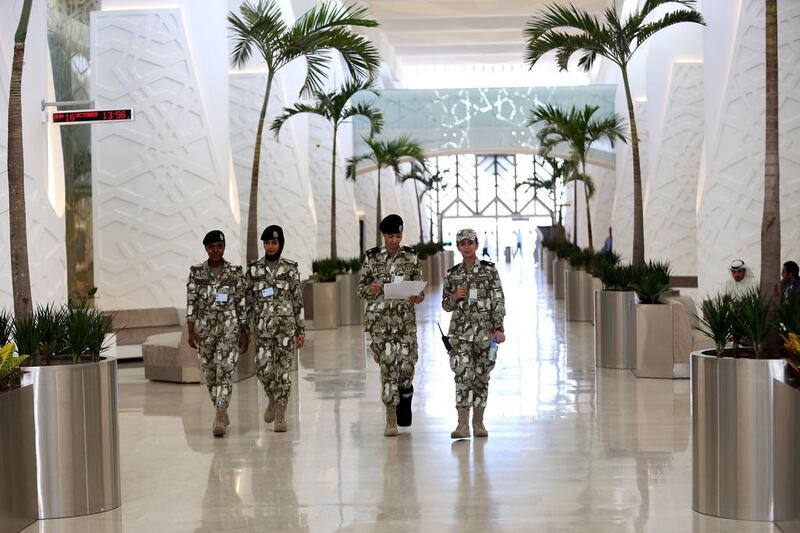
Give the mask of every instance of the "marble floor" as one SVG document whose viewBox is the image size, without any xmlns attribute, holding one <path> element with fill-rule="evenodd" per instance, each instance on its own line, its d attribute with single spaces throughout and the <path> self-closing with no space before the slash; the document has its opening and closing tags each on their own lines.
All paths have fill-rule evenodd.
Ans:
<svg viewBox="0 0 800 533">
<path fill-rule="evenodd" d="M 563 308 L 532 263 L 517 262 L 501 272 L 507 297 L 507 343 L 501 347 L 491 383 L 487 417 L 488 439 L 451 441 L 449 434 L 455 425 L 454 385 L 435 322 L 446 328 L 448 317 L 439 310 L 439 288 L 434 288 L 418 311 L 420 358 L 415 379 L 414 424 L 397 438 L 383 438 L 384 414 L 379 398 L 379 370 L 367 354 L 359 327 L 311 332 L 302 352 L 288 415 L 289 433 L 276 434 L 260 420 L 265 401 L 254 377 L 239 383 L 233 393 L 230 434 L 222 440 L 211 437 L 212 407 L 202 386 L 147 382 L 139 365 L 123 364 L 119 373 L 120 433 L 122 445 L 123 505 L 116 510 L 87 517 L 36 522 L 26 532 L 398 531 L 685 532 L 778 532 L 773 524 L 721 520 L 691 512 L 690 382 L 637 379 L 629 372 L 594 368 L 591 324 L 565 323 Z"/>
</svg>

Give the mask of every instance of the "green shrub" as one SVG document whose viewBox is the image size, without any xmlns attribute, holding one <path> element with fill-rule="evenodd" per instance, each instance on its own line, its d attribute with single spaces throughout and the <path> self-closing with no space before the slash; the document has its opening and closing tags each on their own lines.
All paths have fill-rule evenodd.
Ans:
<svg viewBox="0 0 800 533">
<path fill-rule="evenodd" d="M 64 307 L 55 307 L 52 303 L 45 306 L 39 305 L 34 312 L 34 319 L 39 335 L 39 344 L 38 355 L 48 358 L 54 355 L 66 353 L 63 337 L 64 326 L 66 311 Z"/>
<path fill-rule="evenodd" d="M 338 259 L 334 260 L 329 258 L 325 258 L 312 261 L 312 271 L 316 280 L 320 282 L 334 282 L 337 275 L 342 274 L 346 271 L 346 267 L 344 261 Z"/>
<path fill-rule="evenodd" d="M 595 273 L 601 280 L 603 284 L 603 289 L 609 291 L 629 291 L 634 280 L 632 265 L 614 265 L 604 264 Z"/>
<path fill-rule="evenodd" d="M 791 297 L 781 300 L 777 308 L 777 320 L 775 326 L 780 333 L 782 337 L 787 338 L 790 332 L 800 336 L 800 297 Z"/>
<path fill-rule="evenodd" d="M 721 356 L 726 344 L 732 339 L 733 331 L 734 309 L 734 303 L 728 295 L 717 294 L 716 297 L 705 299 L 700 306 L 701 312 L 700 316 L 695 315 L 700 324 L 700 330 L 715 343 L 717 356 Z"/>
<path fill-rule="evenodd" d="M 759 289 L 751 289 L 743 295 L 733 300 L 733 323 L 734 331 L 739 333 L 742 337 L 740 343 L 751 346 L 758 356 L 760 355 L 762 344 L 772 327 L 773 322 L 769 302 L 761 294 Z"/>
<path fill-rule="evenodd" d="M 30 314 L 32 315 L 19 317 L 15 316 L 13 322 L 13 334 L 14 342 L 20 355 L 28 355 L 34 358 L 38 356 L 40 344 L 40 330 L 36 327 L 35 314 Z"/>
<path fill-rule="evenodd" d="M 0 309 L 0 342 L 3 346 L 9 342 L 12 338 L 13 334 L 13 328 L 14 324 L 13 315 L 4 309 Z"/>
<path fill-rule="evenodd" d="M 632 269 L 632 276 L 633 280 L 629 285 L 636 293 L 641 304 L 659 304 L 661 296 L 671 288 L 671 276 L 670 267 L 668 262 L 649 261 L 642 267 Z"/>
<path fill-rule="evenodd" d="M 593 254 L 590 260 L 589 267 L 590 271 L 595 275 L 599 276 L 598 272 L 609 266 L 615 266 L 619 264 L 620 260 L 620 256 L 612 251 L 610 252 L 601 252 L 603 251 Z"/>
</svg>

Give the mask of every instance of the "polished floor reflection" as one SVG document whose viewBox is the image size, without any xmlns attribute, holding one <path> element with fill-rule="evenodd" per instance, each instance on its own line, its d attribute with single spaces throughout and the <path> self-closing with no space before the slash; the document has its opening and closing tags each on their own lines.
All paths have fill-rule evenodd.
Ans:
<svg viewBox="0 0 800 533">
<path fill-rule="evenodd" d="M 382 437 L 384 421 L 379 395 L 379 371 L 367 353 L 359 327 L 312 332 L 299 358 L 299 368 L 288 412 L 289 433 L 276 434 L 260 420 L 265 401 L 254 377 L 235 386 L 229 436 L 221 440 L 211 437 L 212 407 L 201 386 L 146 382 L 141 368 L 122 365 L 119 389 L 124 505 L 117 510 L 88 517 L 38 522 L 26 530 L 47 532 L 398 531 L 687 532 L 778 532 L 771 524 L 719 520 L 691 512 L 691 455 L 688 381 L 636 379 L 630 372 L 594 369 L 591 324 L 566 324 L 563 309 L 532 264 L 519 261 L 502 272 L 507 298 L 507 343 L 501 347 L 492 377 L 487 415 L 488 439 L 453 441 L 448 437 L 456 422 L 452 376 L 436 325 L 439 320 L 445 330 L 448 317 L 440 312 L 438 291 L 430 293 L 418 312 L 421 357 L 415 380 L 414 424 L 395 439 Z"/>
</svg>

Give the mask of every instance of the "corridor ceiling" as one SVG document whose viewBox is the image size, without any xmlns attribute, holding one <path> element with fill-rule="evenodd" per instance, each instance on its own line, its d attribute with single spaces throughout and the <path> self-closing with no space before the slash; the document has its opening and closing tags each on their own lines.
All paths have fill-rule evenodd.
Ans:
<svg viewBox="0 0 800 533">
<path fill-rule="evenodd" d="M 387 37 L 397 56 L 406 65 L 417 65 L 479 63 L 510 63 L 522 61 L 524 45 L 523 30 L 526 23 L 536 11 L 549 4 L 551 0 L 361 0 L 380 24 L 379 30 Z M 570 0 L 575 6 L 598 13 L 609 4 L 609 0 Z"/>
</svg>

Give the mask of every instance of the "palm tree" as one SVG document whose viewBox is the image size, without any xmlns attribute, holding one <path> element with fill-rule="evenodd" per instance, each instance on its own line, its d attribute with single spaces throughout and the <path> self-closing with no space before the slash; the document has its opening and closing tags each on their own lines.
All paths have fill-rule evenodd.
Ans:
<svg viewBox="0 0 800 533">
<path fill-rule="evenodd" d="M 696 0 L 645 0 L 643 4 L 632 11 L 624 22 L 616 5 L 606 8 L 602 20 L 591 14 L 572 5 L 568 7 L 551 4 L 535 15 L 524 30 L 527 38 L 526 60 L 531 67 L 549 52 L 555 51 L 557 64 L 561 70 L 567 70 L 570 58 L 576 53 L 581 53 L 577 65 L 586 71 L 590 70 L 598 56 L 603 57 L 620 67 L 628 110 L 633 161 L 634 214 L 633 264 L 644 265 L 645 254 L 643 224 L 643 203 L 638 135 L 628 74 L 628 66 L 634 54 L 648 38 L 664 28 L 683 22 L 705 24 L 702 15 L 694 9 Z M 670 11 L 658 18 L 650 17 L 657 8 L 673 3 L 683 7 Z"/>
<path fill-rule="evenodd" d="M 434 189 L 435 184 L 442 181 L 442 179 L 439 173 L 435 174 L 430 173 L 426 168 L 419 164 L 412 164 L 410 171 L 397 177 L 399 182 L 404 183 L 410 180 L 414 182 L 418 210 L 419 230 L 419 242 L 424 244 L 424 231 L 422 221 L 422 201 L 425 194 Z M 430 240 L 432 240 L 432 220 L 431 222 Z M 422 184 L 422 189 L 418 188 L 418 184 Z"/>
<path fill-rule="evenodd" d="M 32 301 L 28 255 L 24 182 L 24 167 L 22 101 L 21 91 L 26 37 L 32 4 L 32 0 L 25 0 L 14 39 L 14 49 L 11 72 L 8 108 L 8 137 L 7 162 L 9 201 L 10 254 L 12 277 L 12 287 L 15 315 L 19 318 L 30 315 L 32 311 Z"/>
<path fill-rule="evenodd" d="M 349 179 L 355 180 L 357 173 L 356 169 L 358 164 L 363 161 L 370 161 L 377 166 L 377 192 L 376 215 L 376 245 L 381 246 L 381 234 L 378 224 L 382 218 L 381 199 L 381 170 L 386 167 L 390 167 L 394 170 L 395 176 L 400 176 L 400 165 L 403 160 L 409 160 L 412 164 L 416 163 L 424 166 L 425 154 L 420 144 L 405 135 L 388 141 L 380 141 L 373 138 L 363 138 L 371 152 L 349 158 L 348 162 L 347 175 Z"/>
<path fill-rule="evenodd" d="M 778 33 L 777 0 L 765 0 L 766 36 L 766 63 L 765 156 L 764 199 L 761 232 L 761 266 L 760 285 L 762 294 L 772 297 L 775 283 L 775 273 L 781 269 L 780 184 L 778 89 Z"/>
<path fill-rule="evenodd" d="M 284 108 L 284 112 L 273 120 L 271 128 L 277 138 L 281 128 L 286 121 L 293 116 L 304 113 L 309 113 L 321 116 L 331 123 L 333 131 L 331 172 L 331 209 L 330 232 L 330 258 L 337 259 L 336 220 L 336 171 L 337 135 L 339 127 L 346 121 L 355 116 L 363 116 L 369 120 L 372 135 L 381 131 L 383 124 L 383 114 L 370 103 L 359 103 L 352 105 L 347 104 L 355 94 L 361 91 L 370 91 L 374 93 L 370 87 L 371 81 L 365 81 L 349 80 L 338 91 L 325 93 L 318 91 L 312 92 L 315 102 L 311 104 L 303 103 L 296 103 L 293 107 Z"/>
<path fill-rule="evenodd" d="M 583 181 L 586 203 L 586 209 L 588 240 L 589 248 L 594 250 L 589 199 L 594 191 L 594 186 L 586 172 L 586 162 L 590 148 L 597 140 L 606 139 L 612 147 L 617 140 L 625 142 L 623 119 L 615 113 L 599 118 L 593 117 L 600 107 L 587 105 L 582 108 L 573 107 L 567 112 L 550 104 L 542 104 L 532 110 L 528 126 L 540 123 L 544 124 L 537 134 L 540 144 L 547 149 L 563 142 L 568 145 L 576 164 L 574 175 L 570 181 Z M 573 211 L 575 232 L 572 239 L 577 245 L 577 182 L 574 188 L 574 204 Z"/>
<path fill-rule="evenodd" d="M 258 256 L 257 209 L 259 173 L 263 128 L 274 77 L 279 70 L 297 58 L 305 57 L 307 72 L 300 94 L 308 94 L 322 89 L 329 60 L 328 50 L 338 50 L 351 76 L 356 79 L 372 79 L 380 65 L 379 53 L 368 39 L 349 30 L 347 26 L 376 27 L 378 22 L 367 18 L 368 10 L 352 6 L 338 6 L 331 0 L 314 7 L 303 15 L 291 27 L 284 24 L 277 0 L 259 0 L 258 4 L 244 2 L 240 7 L 240 16 L 230 11 L 227 19 L 234 39 L 231 61 L 237 67 L 243 67 L 255 53 L 259 54 L 266 64 L 266 88 L 257 127 L 252 168 L 247 229 L 247 260 L 253 260 Z"/>
</svg>

